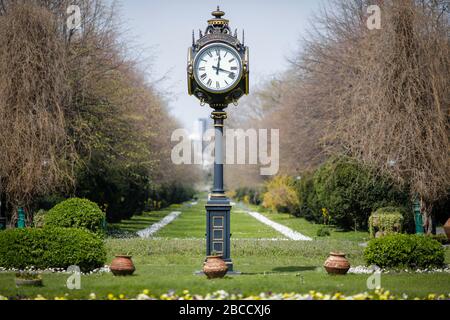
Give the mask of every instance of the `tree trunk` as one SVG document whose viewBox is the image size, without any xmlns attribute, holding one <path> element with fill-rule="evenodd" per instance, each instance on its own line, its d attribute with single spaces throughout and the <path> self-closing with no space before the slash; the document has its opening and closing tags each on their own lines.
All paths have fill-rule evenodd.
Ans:
<svg viewBox="0 0 450 320">
<path fill-rule="evenodd" d="M 435 234 L 436 234 L 435 219 L 433 218 L 432 209 L 433 205 L 429 203 L 422 198 L 420 202 L 421 204 L 421 212 L 422 216 L 424 233 L 428 235 Z"/>
</svg>

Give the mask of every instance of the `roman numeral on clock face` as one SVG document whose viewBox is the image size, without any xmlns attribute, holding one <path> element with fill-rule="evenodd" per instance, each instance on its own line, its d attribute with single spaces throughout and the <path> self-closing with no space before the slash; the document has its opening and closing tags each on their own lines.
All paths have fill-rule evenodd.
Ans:
<svg viewBox="0 0 450 320">
<path fill-rule="evenodd" d="M 205 71 L 205 67 L 201 67 L 200 66 L 199 71 Z"/>
<path fill-rule="evenodd" d="M 236 76 L 235 73 L 230 73 L 229 76 L 229 78 L 234 79 L 235 79 Z"/>
<path fill-rule="evenodd" d="M 229 60 L 229 64 L 230 63 L 234 61 L 236 60 L 233 58 Z"/>
<path fill-rule="evenodd" d="M 231 67 L 231 70 L 237 70 L 237 67 Z"/>
<path fill-rule="evenodd" d="M 220 56 L 220 49 L 216 49 L 215 51 L 217 56 L 221 57 Z"/>
<path fill-rule="evenodd" d="M 219 89 L 220 87 L 220 85 L 218 81 L 216 81 L 216 88 Z"/>
<path fill-rule="evenodd" d="M 207 53 L 209 57 L 212 57 L 212 54 L 209 50 Z"/>
<path fill-rule="evenodd" d="M 203 80 L 206 79 L 207 75 L 206 73 L 205 73 L 201 75 L 201 79 Z"/>
<path fill-rule="evenodd" d="M 210 78 L 207 83 L 208 86 L 211 86 L 212 82 L 212 81 Z"/>
</svg>

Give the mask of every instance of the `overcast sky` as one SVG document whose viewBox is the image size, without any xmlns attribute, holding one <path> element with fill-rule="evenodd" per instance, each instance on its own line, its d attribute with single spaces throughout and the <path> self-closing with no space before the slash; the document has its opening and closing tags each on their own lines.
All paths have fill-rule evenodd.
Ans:
<svg viewBox="0 0 450 320">
<path fill-rule="evenodd" d="M 211 18 L 211 13 L 218 5 L 226 13 L 225 18 L 229 19 L 231 30 L 238 29 L 239 39 L 244 28 L 245 30 L 245 44 L 250 47 L 251 87 L 286 69 L 288 65 L 287 58 L 292 57 L 300 45 L 299 40 L 308 26 L 313 13 L 317 11 L 322 1 L 313 0 L 190 0 L 119 0 L 124 25 L 137 45 L 149 49 L 148 55 L 154 56 L 152 66 L 152 75 L 150 81 L 165 77 L 164 81 L 158 82 L 158 89 L 168 92 L 170 111 L 187 129 L 191 129 L 196 119 L 208 116 L 210 112 L 209 108 L 200 106 L 196 98 L 187 94 L 186 72 L 187 49 L 191 44 L 191 35 L 193 28 L 198 39 L 198 28 L 204 32 L 207 25 L 207 20 Z"/>
</svg>

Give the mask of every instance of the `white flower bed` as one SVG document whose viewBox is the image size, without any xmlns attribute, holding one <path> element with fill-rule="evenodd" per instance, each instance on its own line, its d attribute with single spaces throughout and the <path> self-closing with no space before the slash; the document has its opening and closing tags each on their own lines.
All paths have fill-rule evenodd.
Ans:
<svg viewBox="0 0 450 320">
<path fill-rule="evenodd" d="M 138 231 L 137 233 L 139 237 L 144 238 L 148 238 L 150 237 L 162 228 L 176 219 L 177 219 L 181 212 L 177 211 L 171 213 L 158 222 L 143 230 Z"/>
<path fill-rule="evenodd" d="M 26 272 L 40 274 L 47 274 L 54 273 L 67 274 L 71 274 L 74 272 L 68 272 L 66 269 L 62 268 L 50 268 L 43 270 L 38 269 L 34 267 L 28 267 L 23 270 L 18 269 L 14 268 L 8 269 L 1 267 L 0 268 L 0 273 L 9 273 Z M 80 273 L 84 275 L 95 274 L 109 273 L 111 268 L 107 265 L 104 266 L 100 268 L 96 269 L 95 269 L 87 273 Z"/>
<path fill-rule="evenodd" d="M 256 212 L 248 212 L 249 216 L 250 215 L 259 221 L 271 227 L 282 234 L 286 237 L 291 240 L 300 241 L 312 241 L 313 239 L 304 235 L 285 226 L 275 222 L 260 214 Z"/>
<path fill-rule="evenodd" d="M 386 274 L 399 272 L 414 273 L 420 273 L 418 274 L 427 273 L 450 273 L 450 265 L 448 265 L 442 268 L 420 269 L 416 269 L 392 270 L 380 269 L 379 271 L 382 273 Z M 374 269 L 370 267 L 364 266 L 357 266 L 355 267 L 351 267 L 348 272 L 350 274 L 372 274 L 374 271 Z"/>
</svg>

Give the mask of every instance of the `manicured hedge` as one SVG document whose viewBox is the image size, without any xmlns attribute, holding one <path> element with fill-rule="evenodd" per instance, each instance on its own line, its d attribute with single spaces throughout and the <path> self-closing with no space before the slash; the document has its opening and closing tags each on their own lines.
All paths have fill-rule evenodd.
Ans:
<svg viewBox="0 0 450 320">
<path fill-rule="evenodd" d="M 69 228 L 82 228 L 100 235 L 104 234 L 105 215 L 96 203 L 86 199 L 75 198 L 71 198 L 60 203 L 55 206 L 47 213 L 46 212 L 44 220 L 46 226 Z"/>
<path fill-rule="evenodd" d="M 396 234 L 369 241 L 367 248 L 363 251 L 366 262 L 370 265 L 376 265 L 382 268 L 417 268 L 440 267 L 444 265 L 445 255 L 444 249 L 440 243 L 432 238 L 421 235 L 414 235 Z"/>
<path fill-rule="evenodd" d="M 39 269 L 56 268 L 66 268 L 72 265 L 77 265 L 84 273 L 103 266 L 106 260 L 106 251 L 103 240 L 96 235 L 86 230 L 73 228 L 66 228 L 46 227 L 44 228 L 12 229 L 0 232 L 0 267 L 23 269 L 27 267 L 34 267 Z"/>
</svg>

